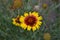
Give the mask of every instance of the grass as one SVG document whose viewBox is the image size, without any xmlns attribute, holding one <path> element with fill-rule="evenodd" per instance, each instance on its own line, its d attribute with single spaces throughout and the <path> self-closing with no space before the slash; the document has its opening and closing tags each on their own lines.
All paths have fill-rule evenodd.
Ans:
<svg viewBox="0 0 60 40">
<path fill-rule="evenodd" d="M 42 2 L 40 3 L 36 0 L 23 0 L 22 4 L 23 2 L 23 4 L 22 8 L 14 9 L 16 10 L 11 10 L 10 7 L 13 3 L 13 0 L 0 0 L 0 40 L 44 40 L 44 35 L 45 33 L 49 33 L 51 37 L 51 39 L 49 40 L 60 40 L 60 3 L 58 2 L 53 2 L 54 1 L 49 2 L 52 4 L 46 3 L 48 4 L 48 7 L 45 9 L 44 10 L 41 6 L 39 9 L 40 10 L 35 10 L 34 7 L 36 5 L 38 5 L 43 6 L 39 4 L 44 3 Z M 43 18 L 43 23 L 40 29 L 35 31 L 35 32 L 24 30 L 23 29 L 12 24 L 12 18 L 16 17 L 18 14 L 21 15 L 25 14 L 23 13 L 25 12 L 29 12 L 30 11 L 36 11 L 40 13 L 43 17 L 44 19 Z M 46 1 L 48 2 L 50 0 Z M 34 3 L 34 1 L 35 1 L 35 2 Z M 48 37 L 47 36 L 47 38 L 48 38 Z M 52 3 L 51 3 L 51 2 L 52 2 Z"/>
</svg>

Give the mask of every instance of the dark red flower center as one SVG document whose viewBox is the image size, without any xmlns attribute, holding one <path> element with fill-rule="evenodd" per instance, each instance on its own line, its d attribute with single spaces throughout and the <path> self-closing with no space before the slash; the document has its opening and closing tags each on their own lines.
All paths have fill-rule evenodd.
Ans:
<svg viewBox="0 0 60 40">
<path fill-rule="evenodd" d="M 31 15 L 33 16 L 27 16 L 24 20 L 26 24 L 26 25 L 30 25 L 31 26 L 35 25 L 37 20 L 35 16 Z"/>
<path fill-rule="evenodd" d="M 17 17 L 15 21 L 17 22 L 15 23 L 21 23 L 19 20 L 20 17 Z"/>
</svg>

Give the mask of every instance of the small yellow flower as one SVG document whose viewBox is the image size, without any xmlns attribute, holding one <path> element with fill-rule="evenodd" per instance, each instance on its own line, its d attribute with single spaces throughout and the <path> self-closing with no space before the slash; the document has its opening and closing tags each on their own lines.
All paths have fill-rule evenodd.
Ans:
<svg viewBox="0 0 60 40">
<path fill-rule="evenodd" d="M 29 32 L 30 30 L 34 31 L 40 28 L 40 27 L 42 23 L 41 19 L 42 20 L 43 20 L 42 16 L 40 16 L 39 17 L 38 12 L 33 12 L 31 13 L 30 11 L 29 13 L 25 13 L 23 14 L 25 15 L 20 17 L 21 26 L 23 29 L 27 29 Z"/>
<path fill-rule="evenodd" d="M 42 3 L 42 8 L 45 9 L 46 9 L 48 5 L 45 3 L 43 5 Z"/>
<path fill-rule="evenodd" d="M 21 22 L 19 21 L 20 17 L 21 16 L 16 16 L 18 17 L 11 19 L 14 21 L 12 23 L 17 26 L 20 26 Z"/>
<path fill-rule="evenodd" d="M 49 33 L 44 33 L 44 40 L 51 40 L 51 37 Z"/>
<path fill-rule="evenodd" d="M 13 6 L 12 4 L 11 9 L 16 9 L 22 7 L 23 3 L 22 0 L 13 0 Z"/>
</svg>

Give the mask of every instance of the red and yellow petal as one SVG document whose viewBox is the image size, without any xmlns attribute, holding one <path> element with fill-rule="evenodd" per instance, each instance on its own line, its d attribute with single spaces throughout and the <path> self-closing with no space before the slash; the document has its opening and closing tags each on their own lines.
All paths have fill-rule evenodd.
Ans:
<svg viewBox="0 0 60 40">
<path fill-rule="evenodd" d="M 18 25 L 22 26 L 20 27 L 23 28 L 25 30 L 26 28 L 29 32 L 30 30 L 34 31 L 40 28 L 42 23 L 41 19 L 42 20 L 43 20 L 42 16 L 40 16 L 39 17 L 38 12 L 32 12 L 26 13 L 25 11 L 24 16 L 20 16 L 19 20 L 17 20 L 21 22 L 21 24 L 20 24 L 14 20 L 16 20 L 17 19 L 13 19 L 13 24 Z"/>
</svg>

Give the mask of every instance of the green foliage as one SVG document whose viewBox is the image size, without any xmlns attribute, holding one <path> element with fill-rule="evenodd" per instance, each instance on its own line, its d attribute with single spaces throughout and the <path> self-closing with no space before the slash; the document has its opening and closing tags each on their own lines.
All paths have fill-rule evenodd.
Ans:
<svg viewBox="0 0 60 40">
<path fill-rule="evenodd" d="M 39 4 L 37 0 L 23 0 L 24 6 L 23 4 L 23 8 L 15 9 L 17 10 L 12 10 L 9 8 L 11 5 L 13 1 L 11 0 L 0 0 L 0 40 L 44 40 L 43 36 L 45 32 L 49 32 L 51 35 L 51 40 L 60 40 L 60 10 L 59 6 L 60 8 L 60 3 L 59 2 L 57 3 L 52 1 L 50 2 L 54 2 L 49 6 L 48 7 L 47 9 L 39 8 L 41 9 L 37 11 L 42 15 L 44 19 L 43 18 L 43 23 L 40 29 L 35 31 L 35 32 L 24 30 L 23 29 L 12 24 L 12 18 L 16 17 L 18 14 L 21 15 L 23 15 L 24 12 L 35 11 L 33 6 L 38 5 Z M 50 0 L 48 0 L 48 1 L 49 1 Z"/>
</svg>

